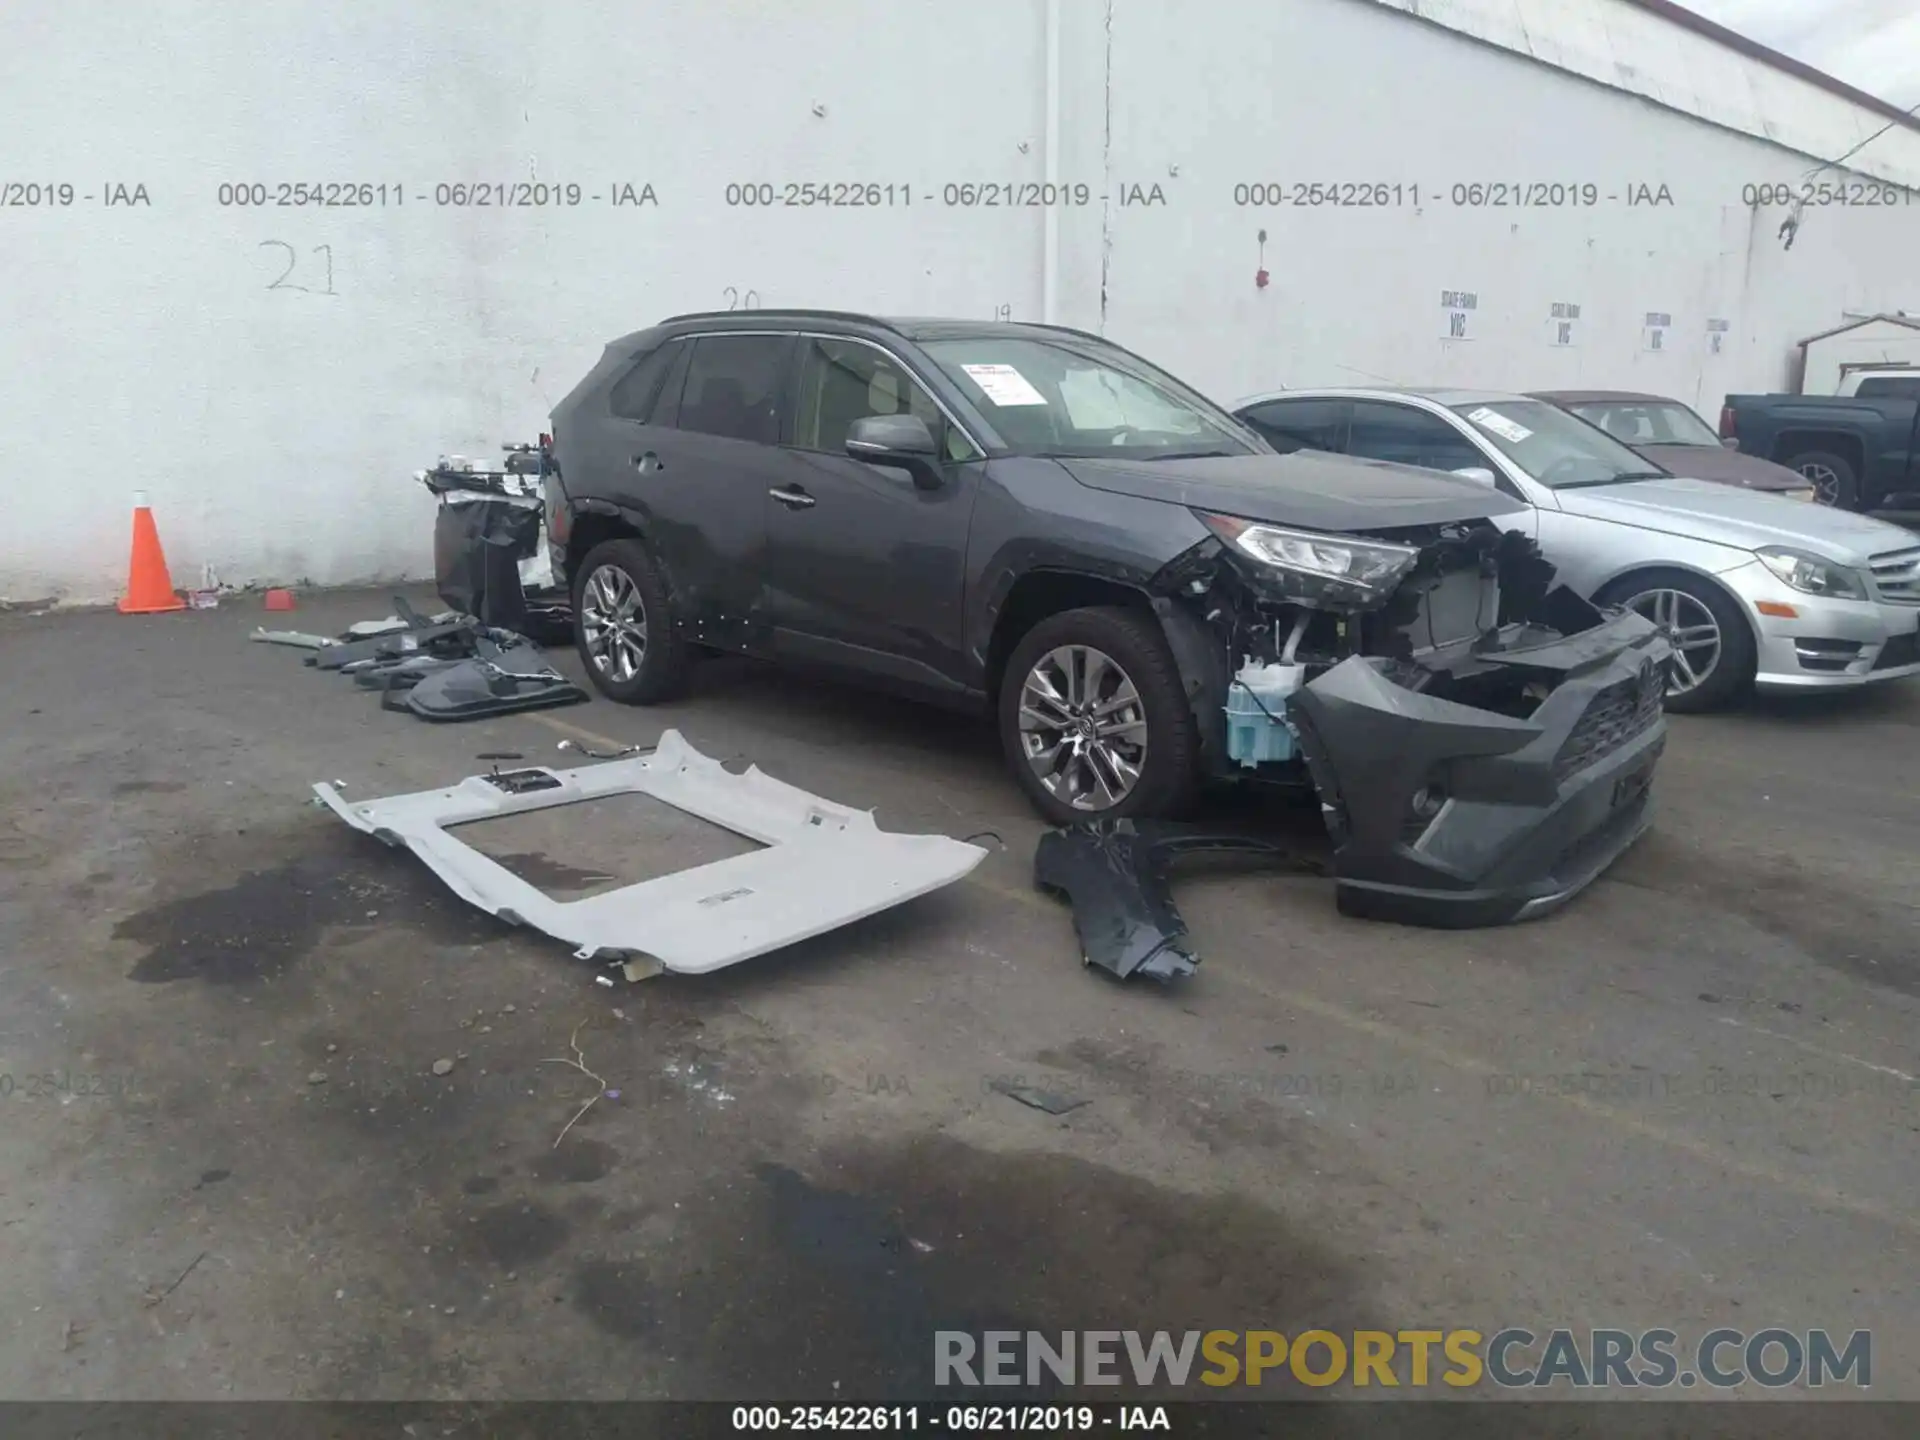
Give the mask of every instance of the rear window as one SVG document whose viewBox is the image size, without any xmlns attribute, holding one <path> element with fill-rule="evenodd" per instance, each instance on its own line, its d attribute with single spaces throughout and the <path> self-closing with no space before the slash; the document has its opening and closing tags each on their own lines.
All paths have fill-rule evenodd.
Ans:
<svg viewBox="0 0 1920 1440">
<path fill-rule="evenodd" d="M 640 358 L 613 386 L 609 394 L 609 407 L 614 415 L 626 419 L 643 422 L 649 419 L 668 369 L 684 348 L 683 343 L 668 341 Z"/>
<path fill-rule="evenodd" d="M 1860 398 L 1920 398 L 1920 375 L 1870 377 L 1861 382 L 1856 393 Z"/>
</svg>

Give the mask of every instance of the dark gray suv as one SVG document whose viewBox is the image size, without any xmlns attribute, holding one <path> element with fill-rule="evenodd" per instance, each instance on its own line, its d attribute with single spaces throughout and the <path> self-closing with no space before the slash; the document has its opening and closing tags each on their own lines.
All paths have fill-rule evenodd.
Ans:
<svg viewBox="0 0 1920 1440">
<path fill-rule="evenodd" d="M 596 687 L 615 700 L 642 705 L 670 698 L 701 651 L 744 652 L 995 715 L 1013 774 L 1053 823 L 1173 815 L 1206 780 L 1273 779 L 1315 786 L 1334 834 L 1343 909 L 1374 899 L 1469 924 L 1543 908 L 1583 885 L 1644 829 L 1668 649 L 1657 629 L 1633 614 L 1603 615 L 1555 586 L 1530 542 L 1488 521 L 1513 503 L 1481 486 L 1420 469 L 1318 454 L 1285 455 L 1183 383 L 1103 338 L 1059 327 L 794 311 L 683 315 L 616 341 L 554 412 L 546 510 L 555 564 L 573 588 L 578 646 Z"/>
</svg>

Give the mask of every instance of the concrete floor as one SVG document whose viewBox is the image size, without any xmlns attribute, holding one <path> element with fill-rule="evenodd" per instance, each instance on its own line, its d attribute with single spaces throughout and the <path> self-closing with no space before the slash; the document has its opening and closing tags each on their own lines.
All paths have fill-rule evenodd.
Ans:
<svg viewBox="0 0 1920 1440">
<path fill-rule="evenodd" d="M 0 1148 L 0 1392 L 14 1398 L 870 1398 L 925 1393 L 935 1328 L 1672 1327 L 1872 1328 L 1876 1397 L 1920 1397 L 1916 906 L 1920 686 L 1674 722 L 1655 832 L 1566 913 L 1526 927 L 1449 935 L 1341 920 L 1324 879 L 1199 872 L 1179 895 L 1206 964 L 1181 990 L 1117 984 L 1081 969 L 1066 909 L 1029 887 L 1036 824 L 974 723 L 724 660 L 701 667 L 691 699 L 653 712 L 595 703 L 541 716 L 438 728 L 378 710 L 371 696 L 244 636 L 264 618 L 327 632 L 387 612 L 385 596 L 333 594 L 268 618 L 249 600 L 206 614 L 0 617 Z M 718 975 L 602 988 L 562 945 L 502 927 L 455 901 L 406 854 L 385 849 L 307 803 L 311 781 L 342 778 L 364 795 L 424 788 L 485 768 L 487 751 L 553 764 L 561 737 L 646 742 L 671 723 L 712 756 L 735 757 L 902 828 L 1004 839 L 969 881 L 867 923 Z M 707 837 L 633 811 L 482 841 L 554 888 L 624 881 L 707 858 Z M 1088 1100 L 1062 1118 L 1027 1109 L 989 1088 L 1005 1076 Z M 574 1036 L 589 1068 L 614 1090 L 554 1144 L 596 1085 L 561 1063 Z"/>
</svg>

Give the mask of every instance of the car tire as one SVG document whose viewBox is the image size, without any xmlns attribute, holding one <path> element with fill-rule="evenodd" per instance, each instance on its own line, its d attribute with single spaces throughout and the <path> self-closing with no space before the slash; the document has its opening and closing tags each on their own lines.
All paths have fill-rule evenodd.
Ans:
<svg viewBox="0 0 1920 1440">
<path fill-rule="evenodd" d="M 671 598 L 652 556 L 638 539 L 624 538 L 603 542 L 592 549 L 578 569 L 572 592 L 576 649 L 594 686 L 609 698 L 625 705 L 651 705 L 672 699 L 682 691 L 692 656 L 678 628 Z"/>
<path fill-rule="evenodd" d="M 1817 503 L 1848 511 L 1857 510 L 1859 502 L 1859 485 L 1857 473 L 1852 461 L 1830 452 L 1806 451 L 1780 462 L 1814 483 Z"/>
<path fill-rule="evenodd" d="M 1757 667 L 1757 644 L 1751 627 L 1736 601 L 1715 582 L 1683 571 L 1649 571 L 1623 578 L 1603 591 L 1602 604 L 1624 605 L 1661 624 L 1675 628 L 1680 640 L 1697 633 L 1708 616 L 1717 632 L 1717 648 L 1709 672 L 1690 688 L 1666 696 L 1665 710 L 1680 714 L 1702 713 L 1724 708 L 1745 699 L 1752 689 Z M 1675 648 L 1690 670 L 1701 663 L 1704 644 L 1688 649 L 1678 643 Z"/>
<path fill-rule="evenodd" d="M 1198 734 L 1178 669 L 1156 617 L 1119 607 L 1089 607 L 1062 612 L 1039 622 L 1015 644 L 999 683 L 998 718 L 1002 748 L 1014 776 L 1037 810 L 1054 825 L 1119 818 L 1173 818 L 1188 809 L 1198 788 Z M 1036 691 L 1039 705 L 1027 704 L 1029 685 L 1043 681 L 1068 704 L 1065 711 L 1053 707 Z M 1062 718 L 1059 726 L 1023 729 L 1023 710 Z M 1131 784 L 1110 801 L 1126 774 L 1112 765 L 1115 756 L 1137 770 Z M 1124 700 L 1123 684 L 1137 699 L 1101 717 L 1098 712 Z M 1110 727 L 1105 735 L 1087 733 L 1081 721 Z M 1029 735 L 1042 758 L 1030 758 Z M 1045 757 L 1051 752 L 1063 763 L 1049 765 Z M 1069 755 L 1058 755 L 1060 745 L 1070 746 Z M 1091 675 L 1094 694 L 1083 691 Z M 1052 786 L 1041 771 L 1053 770 Z"/>
</svg>

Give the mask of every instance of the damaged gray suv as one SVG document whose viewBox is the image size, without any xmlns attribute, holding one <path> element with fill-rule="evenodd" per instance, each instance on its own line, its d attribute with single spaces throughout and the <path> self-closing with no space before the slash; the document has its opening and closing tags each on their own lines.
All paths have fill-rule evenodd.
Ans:
<svg viewBox="0 0 1920 1440">
<path fill-rule="evenodd" d="M 1091 334 L 1048 326 L 768 310 L 680 316 L 617 341 L 553 413 L 547 517 L 555 567 L 572 586 L 578 646 L 594 684 L 614 700 L 643 705 L 674 697 L 699 653 L 736 652 L 837 673 L 903 694 L 995 714 L 1013 775 L 1054 824 L 1173 816 L 1210 780 L 1290 781 L 1315 788 L 1331 833 L 1341 909 L 1431 924 L 1494 924 L 1552 908 L 1598 874 L 1645 829 L 1671 649 L 1662 631 L 1634 612 L 1598 610 L 1557 585 L 1532 542 L 1491 522 L 1518 502 L 1434 471 L 1315 453 L 1281 454 L 1219 407 L 1133 354 Z"/>
</svg>

